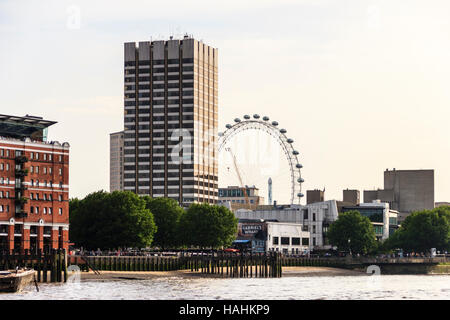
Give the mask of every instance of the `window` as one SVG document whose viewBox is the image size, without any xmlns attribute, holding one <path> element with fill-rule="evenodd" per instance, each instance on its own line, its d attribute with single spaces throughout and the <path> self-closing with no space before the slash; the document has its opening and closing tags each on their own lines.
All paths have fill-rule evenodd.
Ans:
<svg viewBox="0 0 450 320">
<path fill-rule="evenodd" d="M 292 240 L 292 245 L 300 245 L 300 238 L 296 237 L 293 237 Z"/>
<path fill-rule="evenodd" d="M 43 200 L 45 200 L 46 202 L 47 198 L 47 197 L 45 193 L 43 195 Z"/>
<path fill-rule="evenodd" d="M 36 155 L 35 159 L 38 160 L 39 159 L 39 155 L 36 151 L 35 157 Z"/>
<path fill-rule="evenodd" d="M 30 173 L 33 173 L 33 166 L 30 166 Z"/>
<path fill-rule="evenodd" d="M 303 218 L 304 220 L 308 220 L 308 210 L 306 209 L 304 210 L 303 211 Z"/>
<path fill-rule="evenodd" d="M 0 165 L 0 170 L 4 171 L 2 170 L 4 170 L 4 165 L 2 162 Z"/>
<path fill-rule="evenodd" d="M 39 180 L 36 180 L 36 186 L 39 186 Z"/>
<path fill-rule="evenodd" d="M 43 154 L 43 160 L 47 160 L 47 154 Z"/>
<path fill-rule="evenodd" d="M 32 152 L 30 152 L 30 159 L 33 159 L 34 153 Z"/>
<path fill-rule="evenodd" d="M 284 245 L 288 245 L 290 244 L 289 237 L 281 237 L 281 244 Z"/>
<path fill-rule="evenodd" d="M 313 237 L 313 246 L 316 246 L 316 239 L 317 238 Z"/>
<path fill-rule="evenodd" d="M 309 231 L 308 225 L 303 225 L 302 227 L 302 231 L 308 232 L 308 229 Z"/>
<path fill-rule="evenodd" d="M 49 167 L 49 174 L 52 174 L 52 167 Z"/>
<path fill-rule="evenodd" d="M 10 166 L 8 162 L 6 165 L 6 171 L 9 171 Z"/>
<path fill-rule="evenodd" d="M 30 193 L 30 200 L 33 200 L 33 193 Z"/>
<path fill-rule="evenodd" d="M 313 221 L 316 221 L 316 213 L 313 213 Z"/>
<path fill-rule="evenodd" d="M 62 175 L 62 170 L 63 169 L 59 168 L 59 175 Z"/>
<path fill-rule="evenodd" d="M 3 191 L 0 191 L 0 198 L 3 198 Z"/>
<path fill-rule="evenodd" d="M 48 156 L 48 160 L 51 161 L 52 160 L 52 156 L 50 153 Z"/>
<path fill-rule="evenodd" d="M 279 238 L 277 237 L 273 237 L 273 245 L 278 245 L 279 243 Z"/>
<path fill-rule="evenodd" d="M 47 210 L 45 206 L 43 209 L 43 214 L 47 214 Z"/>
<path fill-rule="evenodd" d="M 36 200 L 39 200 L 39 195 L 40 194 L 36 193 Z"/>
<path fill-rule="evenodd" d="M 63 195 L 59 195 L 58 197 L 58 201 L 63 201 L 62 196 Z"/>
<path fill-rule="evenodd" d="M 62 215 L 62 208 L 59 208 L 58 211 L 59 215 Z"/>
<path fill-rule="evenodd" d="M 33 214 L 34 212 L 34 207 L 32 206 L 30 206 L 30 213 Z"/>
<path fill-rule="evenodd" d="M 0 205 L 0 212 L 3 212 L 4 211 L 3 206 L 4 205 Z"/>
<path fill-rule="evenodd" d="M 43 173 L 46 174 L 47 174 L 47 167 L 44 167 L 43 169 Z"/>
<path fill-rule="evenodd" d="M 49 207 L 48 210 L 48 214 L 51 215 L 52 213 L 52 208 Z"/>
<path fill-rule="evenodd" d="M 312 227 L 312 233 L 316 233 L 316 227 L 314 224 Z"/>
<path fill-rule="evenodd" d="M 31 179 L 31 186 L 34 186 L 34 181 L 35 180 Z"/>
<path fill-rule="evenodd" d="M 35 213 L 38 214 L 39 214 L 39 207 L 35 207 Z"/>
<path fill-rule="evenodd" d="M 37 165 L 35 168 L 35 173 L 39 173 L 39 168 Z"/>
<path fill-rule="evenodd" d="M 6 191 L 6 198 L 9 198 L 9 191 Z"/>
<path fill-rule="evenodd" d="M 59 162 L 62 162 L 62 155 L 59 155 Z"/>
<path fill-rule="evenodd" d="M 302 245 L 307 246 L 309 245 L 309 238 L 302 238 Z"/>
</svg>

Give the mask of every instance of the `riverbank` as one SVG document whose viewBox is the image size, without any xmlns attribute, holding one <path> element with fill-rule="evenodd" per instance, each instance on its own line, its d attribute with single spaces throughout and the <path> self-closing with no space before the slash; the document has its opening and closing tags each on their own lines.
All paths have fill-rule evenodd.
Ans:
<svg viewBox="0 0 450 320">
<path fill-rule="evenodd" d="M 216 278 L 222 278 L 222 275 L 206 275 L 199 272 L 192 272 L 188 270 L 180 270 L 178 271 L 143 271 L 139 272 L 121 271 L 100 271 L 100 274 L 96 274 L 92 271 L 88 272 L 81 272 L 80 277 L 81 281 L 109 281 L 132 280 L 147 280 L 159 278 L 175 277 L 182 278 L 197 278 L 201 277 Z M 366 275 L 363 272 L 351 270 L 326 267 L 283 267 L 283 277 L 292 277 L 331 276 L 357 276 Z"/>
</svg>

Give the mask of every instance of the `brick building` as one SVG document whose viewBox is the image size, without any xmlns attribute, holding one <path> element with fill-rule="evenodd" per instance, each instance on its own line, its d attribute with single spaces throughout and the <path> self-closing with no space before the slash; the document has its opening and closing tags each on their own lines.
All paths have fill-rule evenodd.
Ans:
<svg viewBox="0 0 450 320">
<path fill-rule="evenodd" d="M 47 128 L 57 122 L 43 120 L 42 118 L 29 116 L 19 117 L 4 115 L 0 115 L 0 250 L 19 251 L 29 250 L 34 251 L 40 249 L 45 250 L 61 248 L 68 249 L 69 219 L 69 143 L 47 142 Z"/>
</svg>

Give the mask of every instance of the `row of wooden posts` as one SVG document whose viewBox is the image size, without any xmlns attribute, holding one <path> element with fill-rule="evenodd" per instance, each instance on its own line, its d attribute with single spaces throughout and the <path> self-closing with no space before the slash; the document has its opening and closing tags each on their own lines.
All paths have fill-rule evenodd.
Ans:
<svg viewBox="0 0 450 320">
<path fill-rule="evenodd" d="M 241 254 L 221 252 L 216 253 L 200 252 L 195 253 L 181 253 L 176 256 L 73 256 L 69 257 L 69 263 L 78 266 L 83 271 L 93 270 L 98 271 L 160 271 L 187 270 L 204 274 L 209 274 L 226 277 L 281 277 L 281 273 L 282 261 L 280 253 L 272 252 L 265 254 Z"/>
<path fill-rule="evenodd" d="M 44 253 L 42 250 L 34 251 L 25 250 L 24 252 L 0 252 L 0 270 L 13 270 L 17 268 L 21 268 L 34 269 L 36 272 L 36 281 L 41 282 L 66 282 L 68 274 L 67 267 L 67 253 L 65 249 L 54 249 Z"/>
<path fill-rule="evenodd" d="M 75 265 L 82 271 L 91 270 L 98 274 L 102 271 L 166 271 L 183 270 L 221 277 L 237 278 L 250 277 L 282 277 L 282 266 L 317 266 L 340 267 L 344 266 L 342 259 L 294 257 L 285 256 L 278 252 L 258 253 L 199 252 L 181 252 L 174 256 L 82 256 L 74 255 L 69 257 L 64 249 L 55 249 L 50 252 L 44 252 L 4 253 L 0 252 L 0 270 L 15 269 L 17 266 L 36 269 L 38 282 L 66 282 L 68 274 L 68 265 L 72 271 Z"/>
</svg>

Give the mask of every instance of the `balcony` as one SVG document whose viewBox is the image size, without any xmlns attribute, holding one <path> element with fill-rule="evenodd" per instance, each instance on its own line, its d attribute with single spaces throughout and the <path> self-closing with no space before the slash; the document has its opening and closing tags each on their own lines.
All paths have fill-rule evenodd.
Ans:
<svg viewBox="0 0 450 320">
<path fill-rule="evenodd" d="M 15 162 L 18 163 L 24 163 L 28 162 L 28 158 L 27 157 L 22 155 L 23 156 L 19 156 L 15 157 Z"/>
<path fill-rule="evenodd" d="M 23 177 L 28 175 L 28 169 L 18 169 L 20 170 L 15 170 L 15 176 L 18 177 Z"/>
<path fill-rule="evenodd" d="M 20 197 L 20 198 L 15 199 L 15 204 L 18 205 L 23 205 L 28 202 L 28 198 L 24 197 Z"/>
<path fill-rule="evenodd" d="M 22 209 L 20 211 L 16 211 L 15 213 L 15 217 L 18 218 L 26 218 L 28 217 L 28 213 L 26 212 Z"/>
</svg>

